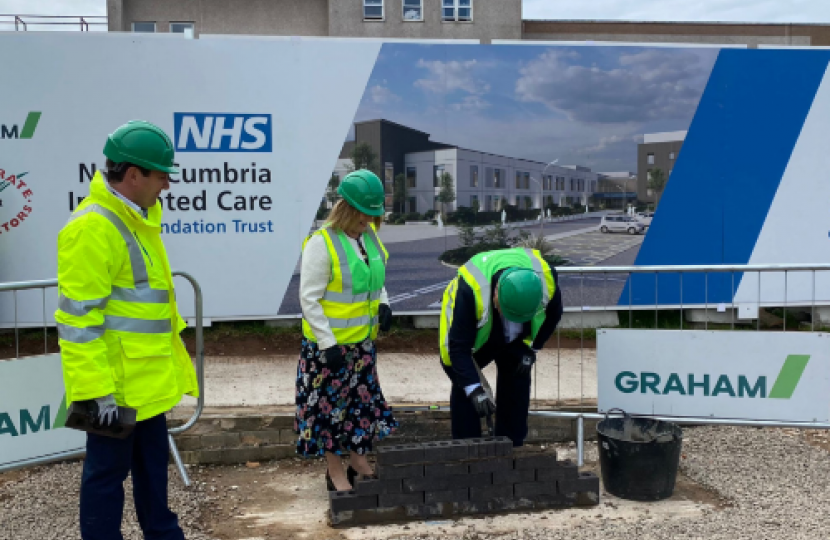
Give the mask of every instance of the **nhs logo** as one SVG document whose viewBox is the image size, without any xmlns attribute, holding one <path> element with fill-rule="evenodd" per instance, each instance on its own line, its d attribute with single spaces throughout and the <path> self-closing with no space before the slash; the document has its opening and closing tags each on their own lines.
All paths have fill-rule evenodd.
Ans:
<svg viewBox="0 0 830 540">
<path fill-rule="evenodd" d="M 272 152 L 272 127 L 270 114 L 195 113 L 174 113 L 174 130 L 176 150 L 182 152 Z"/>
</svg>

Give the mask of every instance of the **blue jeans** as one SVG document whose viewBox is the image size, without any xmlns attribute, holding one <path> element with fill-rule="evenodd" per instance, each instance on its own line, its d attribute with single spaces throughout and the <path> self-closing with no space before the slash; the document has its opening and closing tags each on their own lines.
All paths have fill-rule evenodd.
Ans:
<svg viewBox="0 0 830 540">
<path fill-rule="evenodd" d="M 138 521 L 146 540 L 184 540 L 184 534 L 179 526 L 177 515 L 168 508 L 168 474 L 169 446 L 165 415 L 162 414 L 138 423 L 128 438 L 122 440 L 93 434 L 87 434 L 87 454 L 84 462 L 80 498 L 80 525 L 82 540 L 123 540 L 121 526 L 125 496 L 123 486 L 129 472 L 132 476 L 133 495 Z"/>
</svg>

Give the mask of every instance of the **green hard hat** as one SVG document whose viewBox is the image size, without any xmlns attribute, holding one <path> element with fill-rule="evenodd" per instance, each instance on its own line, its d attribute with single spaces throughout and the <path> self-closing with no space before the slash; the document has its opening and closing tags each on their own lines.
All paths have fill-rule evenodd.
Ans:
<svg viewBox="0 0 830 540">
<path fill-rule="evenodd" d="M 104 155 L 112 161 L 118 163 L 128 162 L 147 169 L 156 170 L 172 174 L 179 174 L 179 169 L 174 166 L 174 149 L 172 141 L 162 129 L 148 122 L 137 120 L 133 120 L 121 126 L 108 136 L 104 149 Z"/>
<path fill-rule="evenodd" d="M 541 278 L 532 270 L 523 268 L 507 268 L 500 277 L 497 286 L 500 310 L 507 320 L 519 323 L 523 323 L 532 319 L 541 307 L 543 294 Z"/>
<path fill-rule="evenodd" d="M 337 192 L 348 203 L 354 208 L 367 215 L 376 217 L 384 215 L 384 188 L 379 178 L 372 172 L 368 170 L 357 170 L 348 174 L 339 185 Z"/>
</svg>

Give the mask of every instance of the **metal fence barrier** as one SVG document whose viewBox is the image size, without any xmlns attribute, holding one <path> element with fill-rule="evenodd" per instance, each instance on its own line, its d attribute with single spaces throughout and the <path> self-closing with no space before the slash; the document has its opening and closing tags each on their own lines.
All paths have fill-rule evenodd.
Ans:
<svg viewBox="0 0 830 540">
<path fill-rule="evenodd" d="M 172 271 L 173 277 L 182 277 L 189 281 L 194 290 L 194 307 L 196 352 L 195 356 L 199 393 L 195 410 L 189 420 L 182 425 L 168 430 L 168 435 L 171 454 L 185 486 L 190 486 L 191 482 L 182 461 L 173 437 L 188 430 L 199 420 L 204 408 L 205 398 L 204 378 L 205 376 L 204 361 L 203 314 L 203 299 L 200 285 L 193 276 L 186 272 Z M 0 292 L 11 292 L 13 296 L 14 310 L 15 359 L 20 357 L 20 346 L 17 291 L 41 289 L 42 294 L 43 309 L 42 316 L 44 343 L 44 354 L 48 354 L 48 319 L 46 309 L 46 290 L 58 286 L 57 279 L 36 281 L 0 283 Z M 12 466 L 4 468 L 0 465 L 0 472 L 14 469 L 81 457 L 85 454 L 84 450 L 54 454 L 46 458 L 38 458 L 17 462 Z"/>
<path fill-rule="evenodd" d="M 830 298 L 818 297 L 815 274 L 827 278 L 826 284 L 830 284 L 830 264 L 761 264 L 754 265 L 638 266 L 603 267 L 557 267 L 561 289 L 566 298 L 566 317 L 579 317 L 579 399 L 569 402 L 582 408 L 596 406 L 596 402 L 585 397 L 586 369 L 587 365 L 585 341 L 586 318 L 605 312 L 617 314 L 628 313 L 628 327 L 633 328 L 635 315 L 653 312 L 655 330 L 659 329 L 661 312 L 679 311 L 679 330 L 686 330 L 689 324 L 684 324 L 684 313 L 690 310 L 702 311 L 703 329 L 719 324 L 735 331 L 737 325 L 752 325 L 755 331 L 760 331 L 763 308 L 782 309 L 781 332 L 788 332 L 788 310 L 810 311 L 809 331 L 821 331 L 821 325 L 816 325 L 816 310 L 830 305 Z M 735 420 L 708 417 L 704 418 L 634 415 L 685 424 L 822 429 L 830 429 L 829 423 Z M 538 396 L 538 362 L 534 369 L 534 389 L 530 415 L 576 420 L 578 464 L 584 465 L 584 419 L 599 420 L 606 418 L 604 413 L 572 412 L 539 409 L 543 401 Z M 563 349 L 561 343 L 563 329 L 561 324 L 549 342 L 556 350 L 557 387 L 555 405 L 564 405 L 568 400 L 563 398 L 561 389 Z M 736 301 L 737 283 L 754 275 L 758 282 L 751 284 L 755 294 L 755 299 Z M 652 303 L 638 299 L 635 276 L 654 275 L 654 284 L 649 284 L 648 298 L 654 298 Z M 780 297 L 762 289 L 763 276 L 783 284 Z M 674 285 L 671 293 L 663 292 L 663 300 L 670 296 L 668 304 L 661 300 L 661 279 Z M 752 316 L 738 317 L 738 309 L 749 306 L 758 310 Z M 722 315 L 720 323 L 710 322 L 710 313 L 730 314 Z M 802 292 L 795 297 L 789 292 L 798 281 Z M 590 354 L 594 372 L 596 368 L 596 353 L 594 349 Z M 603 300 L 591 306 L 591 297 Z M 683 296 L 691 288 L 694 298 Z M 712 299 L 713 289 L 720 298 Z M 688 286 L 696 277 L 696 286 Z"/>
</svg>

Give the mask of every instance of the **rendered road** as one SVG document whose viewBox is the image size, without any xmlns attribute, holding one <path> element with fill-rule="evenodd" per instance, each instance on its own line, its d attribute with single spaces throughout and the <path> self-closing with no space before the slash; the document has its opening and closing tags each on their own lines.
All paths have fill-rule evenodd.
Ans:
<svg viewBox="0 0 830 540">
<path fill-rule="evenodd" d="M 390 256 L 387 272 L 387 289 L 393 311 L 407 311 L 434 310 L 439 306 L 446 284 L 455 277 L 457 270 L 443 265 L 437 258 L 446 250 L 458 247 L 458 237 L 454 235 L 429 239 L 390 243 L 386 246 Z M 580 277 L 563 277 L 562 286 L 566 306 L 588 306 L 617 304 L 626 275 L 609 275 L 607 280 L 585 278 L 580 286 Z M 577 221 L 545 224 L 544 235 L 562 234 L 598 225 L 598 217 Z M 297 314 L 301 312 L 298 298 L 299 274 L 293 275 L 279 314 Z M 624 265 L 633 263 L 640 244 L 605 260 L 602 264 Z M 536 224 L 524 228 L 537 235 L 539 228 Z M 627 235 L 609 235 L 622 242 L 628 240 Z M 584 264 L 588 261 L 574 260 L 574 264 Z"/>
</svg>

